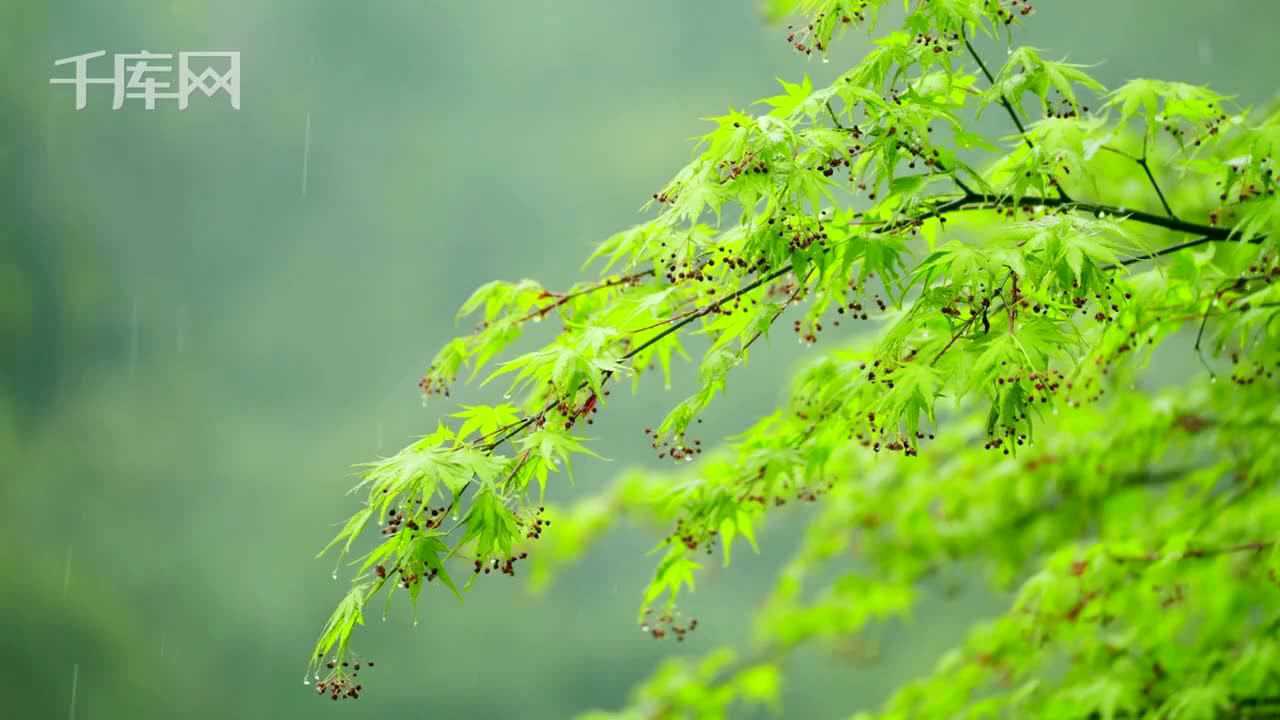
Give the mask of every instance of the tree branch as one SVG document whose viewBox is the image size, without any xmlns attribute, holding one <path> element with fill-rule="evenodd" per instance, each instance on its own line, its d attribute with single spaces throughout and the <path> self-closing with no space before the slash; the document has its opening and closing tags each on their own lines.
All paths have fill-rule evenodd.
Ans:
<svg viewBox="0 0 1280 720">
<path fill-rule="evenodd" d="M 1172 553 L 1168 555 L 1153 552 L 1140 555 L 1109 554 L 1110 559 L 1120 562 L 1134 562 L 1153 563 L 1168 559 L 1179 560 L 1210 558 L 1249 552 L 1258 553 L 1276 545 L 1276 541 L 1253 541 L 1230 546 L 1211 548 L 1197 548 L 1189 549 L 1180 553 Z"/>
</svg>

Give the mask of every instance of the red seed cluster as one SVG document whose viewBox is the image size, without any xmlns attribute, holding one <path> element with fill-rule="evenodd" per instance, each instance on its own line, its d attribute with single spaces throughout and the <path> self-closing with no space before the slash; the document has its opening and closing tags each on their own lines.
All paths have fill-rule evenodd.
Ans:
<svg viewBox="0 0 1280 720">
<path fill-rule="evenodd" d="M 823 320 L 824 316 L 793 320 L 792 329 L 802 344 L 811 345 L 816 343 L 820 334 L 826 329 Z M 864 310 L 863 303 L 857 300 L 847 301 L 847 298 L 842 298 L 839 304 L 835 306 L 834 317 L 830 319 L 831 327 L 840 327 L 842 318 L 856 320 L 869 320 L 869 314 Z M 882 312 L 888 307 L 881 296 L 877 294 L 872 297 L 874 302 Z M 848 289 L 856 294 L 859 290 L 857 285 L 851 282 Z"/>
<path fill-rule="evenodd" d="M 825 483 L 796 489 L 796 501 L 811 502 L 815 502 L 821 497 L 827 494 L 834 485 L 830 480 Z"/>
<path fill-rule="evenodd" d="M 539 506 L 537 510 L 531 518 L 525 523 L 528 528 L 526 533 L 526 537 L 531 540 L 535 540 L 540 539 L 543 529 L 551 525 L 551 521 L 542 517 L 545 510 L 544 506 Z"/>
<path fill-rule="evenodd" d="M 599 395 L 593 391 L 586 391 L 586 397 L 579 406 L 574 398 L 576 393 L 565 396 L 556 403 L 555 410 L 564 418 L 563 423 L 564 430 L 570 430 L 581 420 L 585 420 L 588 425 L 594 424 L 594 417 L 599 411 L 602 397 L 608 397 L 611 393 L 606 390 Z M 538 417 L 537 424 L 541 428 L 545 423 L 545 415 Z M 548 380 L 548 384 L 552 384 L 552 380 Z"/>
<path fill-rule="evenodd" d="M 404 530 L 415 532 L 425 529 L 434 529 L 439 527 L 443 522 L 448 509 L 446 507 L 434 508 L 416 507 L 410 515 L 402 510 L 395 508 L 389 510 L 386 524 L 381 528 L 381 534 L 389 536 L 394 535 Z M 412 505 L 421 506 L 422 500 L 416 500 Z"/>
<path fill-rule="evenodd" d="M 678 438 L 661 438 L 650 428 L 645 428 L 643 432 L 649 438 L 651 447 L 657 454 L 657 458 L 661 460 L 669 459 L 674 462 L 689 462 L 702 453 L 701 440 L 694 439 L 691 446 L 682 435 Z M 701 423 L 702 421 L 699 417 L 696 422 Z"/>
<path fill-rule="evenodd" d="M 425 396 L 439 396 L 450 397 L 450 387 L 456 378 L 444 378 L 438 375 L 435 366 L 431 366 L 426 373 L 418 382 L 419 389 Z"/>
<path fill-rule="evenodd" d="M 496 570 L 507 576 L 515 577 L 515 563 L 528 558 L 528 552 L 522 552 L 517 555 L 509 557 L 505 559 L 492 558 L 487 561 L 483 561 L 478 559 L 474 561 L 473 569 L 475 574 L 483 573 L 488 574 Z"/>
<path fill-rule="evenodd" d="M 1075 105 L 1055 90 L 1047 100 L 1046 117 L 1050 118 L 1065 119 L 1070 119 L 1078 117 L 1080 112 L 1087 113 L 1089 110 L 1088 106 L 1081 106 L 1078 113 Z M 1067 172 L 1069 175 L 1069 168 Z"/>
<path fill-rule="evenodd" d="M 875 411 L 868 411 L 860 429 L 854 431 L 849 437 L 861 445 L 878 453 L 884 450 L 903 453 L 906 457 L 918 457 L 920 442 L 934 439 L 934 434 L 921 431 L 909 433 L 878 420 Z M 891 390 L 895 386 L 894 373 L 894 365 L 877 359 L 867 363 L 860 363 L 859 368 L 868 384 L 880 384 Z M 915 357 L 915 351 L 911 351 L 903 361 L 908 362 Z"/>
<path fill-rule="evenodd" d="M 334 701 L 359 699 L 363 689 L 362 685 L 357 679 L 363 663 L 344 661 L 340 663 L 334 660 L 329 660 L 324 666 L 331 671 L 329 676 L 315 683 L 315 688 L 318 695 L 330 697 Z M 372 668 L 374 661 L 365 661 L 362 666 Z"/>
<path fill-rule="evenodd" d="M 1192 130 L 1196 130 L 1196 136 L 1192 141 L 1194 146 L 1199 146 L 1204 142 L 1220 134 L 1223 125 L 1228 122 L 1229 116 L 1221 112 L 1216 103 L 1208 102 L 1205 108 L 1218 114 L 1206 121 L 1199 128 L 1189 128 L 1178 124 L 1176 120 L 1166 121 L 1161 128 L 1172 137 L 1180 142 L 1184 141 Z"/>
<path fill-rule="evenodd" d="M 691 618 L 683 624 L 669 612 L 654 616 L 651 609 L 646 609 L 641 630 L 655 639 L 661 639 L 671 634 L 678 642 L 682 642 L 688 634 L 696 630 L 698 623 L 697 618 Z"/>
<path fill-rule="evenodd" d="M 1007 25 L 1012 24 L 1017 17 L 1024 17 L 1028 16 L 1034 12 L 1034 7 L 1029 0 L 1009 0 L 1006 4 L 1005 0 L 988 0 L 998 19 Z"/>
<path fill-rule="evenodd" d="M 937 35 L 929 33 L 918 33 L 912 38 L 915 44 L 927 49 L 931 49 L 933 53 L 937 54 L 954 52 L 956 48 L 956 43 L 961 40 L 959 33 L 955 32 Z"/>
<path fill-rule="evenodd" d="M 1274 165 L 1270 157 L 1263 157 L 1251 163 L 1225 162 L 1227 176 L 1226 180 L 1218 180 L 1215 184 L 1222 189 L 1218 196 L 1220 205 L 1208 213 L 1209 224 L 1214 225 L 1235 221 L 1237 206 L 1262 197 L 1272 197 L 1276 194 L 1280 179 L 1274 169 Z"/>
<path fill-rule="evenodd" d="M 829 249 L 827 245 L 828 234 L 822 221 L 808 216 L 800 215 L 790 215 L 785 217 L 773 228 L 777 236 L 786 239 L 788 243 L 788 250 L 793 252 L 808 249 L 816 245 L 824 252 Z M 768 224 L 775 225 L 773 217 Z"/>
<path fill-rule="evenodd" d="M 811 22 L 802 27 L 787 25 L 787 43 L 796 51 L 807 56 L 816 50 L 820 52 L 826 49 L 824 43 L 817 38 L 818 29 L 829 21 L 838 21 L 845 25 L 865 22 L 868 0 L 849 0 L 838 4 L 832 14 L 822 13 L 816 14 Z"/>
<path fill-rule="evenodd" d="M 718 166 L 721 182 L 726 183 L 730 182 L 745 174 L 750 175 L 767 174 L 768 168 L 765 162 L 753 153 L 747 152 L 737 161 L 722 160 Z M 739 123 L 735 122 L 733 127 L 740 127 Z"/>
<path fill-rule="evenodd" d="M 1204 142 L 1218 135 L 1222 127 L 1229 119 L 1226 114 L 1220 114 L 1215 117 L 1205 122 L 1200 136 L 1195 139 L 1192 144 L 1198 147 Z"/>
<path fill-rule="evenodd" d="M 673 532 L 665 538 L 666 543 L 678 543 L 684 546 L 687 550 L 694 551 L 702 548 L 708 555 L 712 553 L 719 532 L 714 529 L 706 529 L 695 526 L 691 523 L 686 525 L 684 518 L 678 518 Z"/>
<path fill-rule="evenodd" d="M 1251 385 L 1260 379 L 1269 380 L 1273 378 L 1273 369 L 1269 368 L 1261 361 L 1253 361 L 1242 363 L 1238 353 L 1233 353 L 1231 357 L 1233 368 L 1230 378 L 1231 382 L 1242 387 Z M 1280 368 L 1280 362 L 1274 366 Z"/>
</svg>

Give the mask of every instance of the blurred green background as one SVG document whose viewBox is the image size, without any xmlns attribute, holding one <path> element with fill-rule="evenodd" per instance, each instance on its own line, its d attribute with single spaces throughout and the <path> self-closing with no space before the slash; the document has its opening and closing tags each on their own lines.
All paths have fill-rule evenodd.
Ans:
<svg viewBox="0 0 1280 720">
<path fill-rule="evenodd" d="M 428 593 L 416 628 L 403 605 L 383 624 L 374 612 L 359 649 L 378 664 L 359 703 L 324 703 L 300 683 L 309 645 L 345 585 L 315 553 L 354 506 L 352 464 L 396 450 L 452 406 L 421 404 L 414 383 L 435 349 L 456 331 L 452 313 L 474 286 L 493 278 L 535 277 L 553 287 L 571 283 L 592 243 L 639 219 L 636 208 L 687 159 L 702 118 L 775 92 L 774 77 L 827 79 L 868 47 L 860 36 L 837 44 L 830 65 L 796 56 L 750 2 L 568 2 L 303 1 L 9 0 L 0 6 L 4 191 L 0 201 L 0 690 L 0 715 L 16 718 L 313 718 L 317 717 L 560 718 L 593 707 L 616 707 L 662 657 L 748 636 L 750 612 L 795 541 L 796 516 L 782 516 L 758 557 L 743 554 L 730 570 L 711 569 L 685 607 L 702 619 L 686 646 L 648 640 L 633 623 L 653 535 L 638 527 L 617 532 L 540 598 L 510 580 L 480 583 L 465 605 Z M 1104 61 L 1093 72 L 1110 86 L 1139 74 L 1208 83 L 1251 104 L 1274 94 L 1280 2 L 1185 0 L 1043 2 L 1019 40 L 1078 62 Z M 852 662 L 830 649 L 810 651 L 795 661 L 783 708 L 787 717 L 837 717 L 880 701 L 895 682 L 922 671 L 994 600 L 979 587 L 949 599 L 930 596 L 912 622 L 872 632 L 875 662 Z M 48 85 L 55 59 L 101 49 L 116 51 L 241 50 L 243 109 L 198 96 L 189 110 L 112 109 L 108 89 L 91 90 L 89 108 L 75 112 L 71 87 Z M 594 492 L 627 464 L 654 462 L 639 432 L 681 396 L 654 392 L 618 397 L 592 430 L 609 462 L 584 465 L 560 497 Z M 736 430 L 775 402 L 802 350 L 783 332 L 735 380 L 707 426 L 707 439 Z"/>
</svg>

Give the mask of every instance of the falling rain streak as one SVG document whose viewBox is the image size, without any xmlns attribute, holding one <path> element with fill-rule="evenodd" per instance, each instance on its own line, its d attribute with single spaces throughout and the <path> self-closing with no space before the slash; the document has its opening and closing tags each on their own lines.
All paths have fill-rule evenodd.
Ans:
<svg viewBox="0 0 1280 720">
<path fill-rule="evenodd" d="M 139 354 L 140 331 L 139 324 L 139 300 L 135 297 L 132 302 L 131 317 L 130 323 L 131 327 L 130 358 L 130 378 L 134 377 Z"/>
<path fill-rule="evenodd" d="M 78 689 L 78 684 L 79 664 L 73 664 L 72 684 L 69 714 L 70 720 L 74 720 L 77 701 Z"/>
<path fill-rule="evenodd" d="M 301 194 L 304 198 L 307 194 L 309 167 L 309 158 L 311 139 L 311 115 L 308 111 L 305 117 L 304 140 L 304 146 L 302 166 Z"/>
<path fill-rule="evenodd" d="M 177 352 L 182 354 L 185 350 L 188 320 L 186 306 L 182 304 L 176 308 L 175 315 L 175 347 Z"/>
<path fill-rule="evenodd" d="M 1197 53 L 1200 64 L 1205 65 L 1211 65 L 1213 61 L 1213 57 L 1212 46 L 1207 38 L 1201 38 L 1197 41 Z"/>
<path fill-rule="evenodd" d="M 67 547 L 64 568 L 64 593 L 68 590 L 70 581 L 72 557 L 72 548 L 69 544 Z"/>
</svg>

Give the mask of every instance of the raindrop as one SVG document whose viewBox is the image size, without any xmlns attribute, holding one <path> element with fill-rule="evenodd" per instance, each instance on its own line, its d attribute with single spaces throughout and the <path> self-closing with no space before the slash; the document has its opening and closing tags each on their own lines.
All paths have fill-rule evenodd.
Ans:
<svg viewBox="0 0 1280 720">
<path fill-rule="evenodd" d="M 331 575 L 332 579 L 336 581 L 338 578 L 338 573 L 336 569 L 331 573 Z"/>
</svg>

